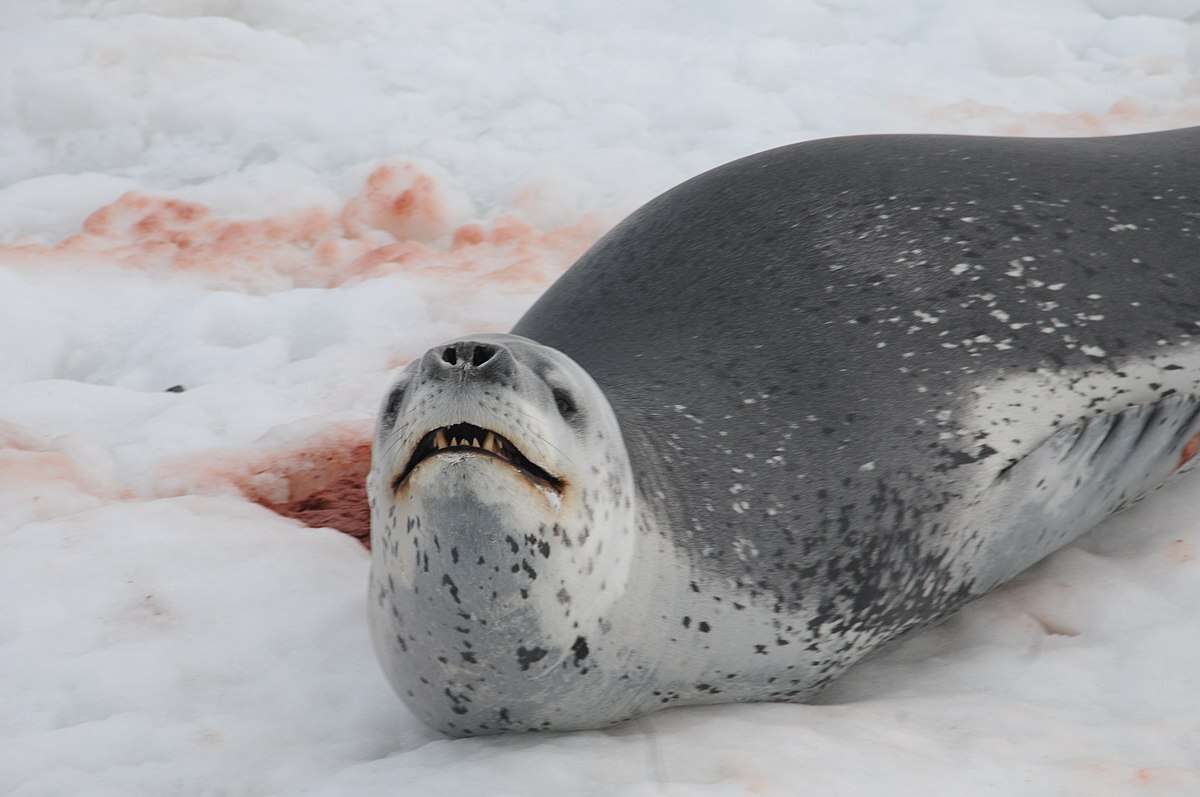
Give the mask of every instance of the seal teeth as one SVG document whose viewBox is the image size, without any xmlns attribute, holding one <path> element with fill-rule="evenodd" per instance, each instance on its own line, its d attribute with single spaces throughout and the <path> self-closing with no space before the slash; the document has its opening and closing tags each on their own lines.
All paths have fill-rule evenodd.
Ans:
<svg viewBox="0 0 1200 797">
<path fill-rule="evenodd" d="M 564 483 L 561 479 L 549 473 L 526 457 L 514 444 L 501 435 L 490 430 L 464 422 L 438 428 L 427 433 L 419 442 L 403 471 L 393 481 L 394 490 L 399 488 L 412 470 L 423 460 L 441 450 L 468 447 L 486 451 L 507 462 L 534 479 L 540 480 L 555 490 L 561 491 Z"/>
</svg>

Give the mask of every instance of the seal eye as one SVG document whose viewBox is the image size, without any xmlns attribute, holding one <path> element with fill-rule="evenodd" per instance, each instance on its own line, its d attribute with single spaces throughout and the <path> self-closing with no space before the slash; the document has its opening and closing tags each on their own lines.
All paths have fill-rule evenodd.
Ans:
<svg viewBox="0 0 1200 797">
<path fill-rule="evenodd" d="M 558 410 L 564 419 L 570 421 L 577 415 L 578 411 L 576 406 L 569 392 L 561 388 L 553 388 L 552 393 Z"/>
<path fill-rule="evenodd" d="M 394 425 L 400 405 L 403 400 L 405 393 L 405 385 L 397 385 L 389 395 L 385 404 L 382 414 L 382 426 L 389 429 Z"/>
</svg>

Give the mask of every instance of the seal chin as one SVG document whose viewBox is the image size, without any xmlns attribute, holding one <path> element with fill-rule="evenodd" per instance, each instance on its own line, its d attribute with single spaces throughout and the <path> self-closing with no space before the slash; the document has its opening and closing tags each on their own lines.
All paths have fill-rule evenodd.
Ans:
<svg viewBox="0 0 1200 797">
<path fill-rule="evenodd" d="M 540 507 L 538 522 L 554 522 L 554 516 L 563 506 L 565 482 L 556 479 L 552 482 L 532 474 L 494 453 L 467 447 L 456 447 L 443 450 L 422 459 L 403 477 L 396 476 L 395 500 L 403 504 L 421 503 L 435 496 L 470 493 L 483 503 L 524 504 Z M 536 495 L 541 501 L 530 501 Z"/>
</svg>

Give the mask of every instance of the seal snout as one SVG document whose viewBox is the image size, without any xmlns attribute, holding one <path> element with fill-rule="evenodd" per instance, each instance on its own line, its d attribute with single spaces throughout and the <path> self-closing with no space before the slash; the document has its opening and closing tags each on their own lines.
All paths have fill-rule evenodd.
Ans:
<svg viewBox="0 0 1200 797">
<path fill-rule="evenodd" d="M 430 349 L 423 357 L 421 363 L 421 375 L 427 378 L 442 379 L 454 376 L 500 382 L 507 381 L 514 373 L 515 361 L 511 352 L 503 345 L 473 340 L 461 340 Z"/>
</svg>

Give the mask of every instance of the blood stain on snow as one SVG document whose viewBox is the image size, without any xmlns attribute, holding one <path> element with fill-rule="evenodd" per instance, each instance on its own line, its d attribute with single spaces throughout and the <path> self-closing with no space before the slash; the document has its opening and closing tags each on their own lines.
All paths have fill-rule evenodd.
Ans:
<svg viewBox="0 0 1200 797">
<path fill-rule="evenodd" d="M 406 354 L 395 352 L 387 360 L 385 366 L 386 370 L 391 371 L 402 368 L 410 363 L 414 358 Z M 492 331 L 490 330 L 482 330 L 485 331 Z"/>
<path fill-rule="evenodd" d="M 11 423 L 0 421 L 0 483 L 12 489 L 21 484 L 39 488 L 55 483 L 67 485 L 73 490 L 101 498 L 119 500 L 133 497 L 132 491 L 119 487 L 107 473 L 98 472 L 94 465 L 90 468 L 54 441 Z"/>
<path fill-rule="evenodd" d="M 450 213 L 444 198 L 431 177 L 420 172 L 410 164 L 378 166 L 368 177 L 363 191 L 343 208 L 340 218 L 342 226 L 349 236 L 358 237 L 375 230 L 385 230 L 398 240 L 433 241 L 448 231 Z"/>
<path fill-rule="evenodd" d="M 170 469 L 176 476 L 171 493 L 211 492 L 213 487 L 223 484 L 230 485 L 250 501 L 313 528 L 332 528 L 353 537 L 369 548 L 370 518 L 365 483 L 371 460 L 371 435 L 368 423 L 335 426 L 324 434 L 286 445 L 268 445 L 262 450 L 221 454 L 206 453 L 201 461 L 173 465 Z M 180 471 L 186 473 L 181 481 L 177 478 Z"/>
<path fill-rule="evenodd" d="M 1051 636 L 1075 637 L 1079 635 L 1079 632 L 1064 624 L 1032 612 L 1029 612 L 1029 616 L 1033 619 L 1046 635 Z"/>
<path fill-rule="evenodd" d="M 1188 440 L 1181 451 L 1179 459 L 1171 472 L 1177 471 L 1194 458 L 1200 451 L 1200 433 L 1197 433 Z"/>
<path fill-rule="evenodd" d="M 354 537 L 366 547 L 370 545 L 370 519 L 364 480 L 370 467 L 370 445 L 366 444 L 337 455 L 330 452 L 305 452 L 311 459 L 304 462 L 302 470 L 293 470 L 298 463 L 285 461 L 277 464 L 292 487 L 294 499 L 276 503 L 266 496 L 251 494 L 251 499 L 283 516 L 295 519 L 310 527 L 330 527 Z M 298 489 L 298 484 L 306 484 L 308 489 Z"/>
<path fill-rule="evenodd" d="M 939 124 L 951 124 L 954 128 L 966 131 L 974 124 L 982 127 L 979 131 L 994 135 L 1022 136 L 1039 135 L 1099 136 L 1200 124 L 1200 105 L 1189 105 L 1167 113 L 1150 111 L 1135 99 L 1127 97 L 1116 100 L 1103 112 L 1017 112 L 1004 107 L 971 101 L 964 101 L 936 107 L 929 110 L 928 115 Z"/>
<path fill-rule="evenodd" d="M 1196 559 L 1196 554 L 1195 547 L 1184 539 L 1180 538 L 1175 540 L 1168 544 L 1167 549 L 1167 557 L 1172 563 L 1179 564 L 1183 564 L 1191 562 Z"/>
<path fill-rule="evenodd" d="M 0 258 L 8 265 L 29 265 L 41 268 L 105 263 L 157 273 L 191 275 L 216 288 L 261 292 L 297 288 L 328 288 L 394 274 L 421 275 L 459 285 L 465 279 L 479 292 L 509 288 L 526 291 L 544 286 L 565 269 L 600 235 L 604 226 L 598 217 L 586 216 L 571 225 L 541 230 L 509 214 L 487 221 L 467 221 L 466 200 L 458 198 L 429 175 L 409 163 L 383 163 L 369 174 L 362 189 L 341 207 L 316 207 L 255 218 L 223 217 L 201 203 L 131 192 L 94 211 L 83 223 L 80 231 L 55 244 L 0 245 Z"/>
<path fill-rule="evenodd" d="M 371 444 L 369 439 L 351 443 L 335 438 L 318 442 L 311 447 L 288 452 L 278 458 L 262 463 L 259 470 L 240 486 L 249 499 L 281 515 L 297 520 L 310 527 L 329 527 L 350 535 L 369 548 L 370 518 L 365 483 L 371 460 Z M 283 480 L 287 488 L 286 499 L 281 500 L 277 490 L 262 490 L 257 486 L 267 474 Z"/>
<path fill-rule="evenodd" d="M 459 250 L 466 247 L 478 245 L 482 243 L 486 240 L 486 232 L 482 226 L 474 223 L 470 223 L 461 226 L 455 230 L 452 239 L 451 250 Z"/>
</svg>

